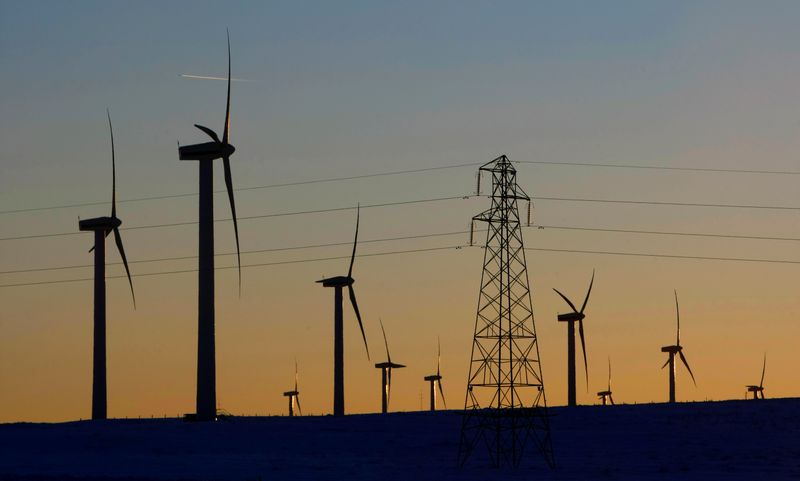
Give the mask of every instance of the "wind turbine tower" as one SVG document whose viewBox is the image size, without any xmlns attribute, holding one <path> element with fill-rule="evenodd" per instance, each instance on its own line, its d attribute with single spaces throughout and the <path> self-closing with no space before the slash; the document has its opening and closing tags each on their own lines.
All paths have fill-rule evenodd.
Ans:
<svg viewBox="0 0 800 481">
<path fill-rule="evenodd" d="M 576 397 L 575 334 L 574 326 L 577 321 L 579 328 L 579 332 L 585 368 L 587 391 L 588 389 L 588 364 L 586 354 L 583 321 L 586 317 L 584 313 L 593 285 L 594 275 L 594 269 L 591 280 L 584 302 L 579 312 L 575 306 L 566 296 L 556 289 L 553 290 L 565 300 L 568 305 L 572 308 L 573 312 L 564 314 L 558 314 L 558 322 L 567 322 L 568 334 L 567 340 L 568 356 L 568 406 L 576 406 Z"/>
<path fill-rule="evenodd" d="M 381 370 L 381 389 L 382 409 L 382 413 L 385 414 L 388 412 L 388 406 L 390 398 L 391 388 L 392 370 L 406 367 L 405 365 L 394 363 L 391 359 L 384 327 L 380 319 L 380 323 L 385 343 L 387 358 L 387 362 L 376 363 L 375 367 Z"/>
<path fill-rule="evenodd" d="M 230 48 L 230 40 L 228 35 L 228 65 L 226 110 L 223 135 L 221 141 L 214 131 L 207 127 L 195 124 L 197 128 L 209 136 L 213 141 L 193 145 L 179 146 L 179 160 L 194 160 L 199 162 L 199 238 L 198 261 L 198 346 L 196 411 L 195 418 L 199 421 L 216 420 L 215 316 L 214 230 L 213 179 L 213 161 L 222 158 L 225 181 L 232 214 L 239 271 L 239 292 L 241 292 L 241 269 L 238 228 L 230 163 L 230 157 L 235 151 L 235 147 L 229 143 L 230 127 L 231 71 Z"/>
<path fill-rule="evenodd" d="M 116 245 L 125 268 L 128 279 L 135 309 L 135 297 L 130 273 L 119 229 L 122 222 L 116 215 L 115 172 L 115 154 L 113 132 L 110 115 L 107 109 L 107 114 L 111 140 L 112 168 L 112 204 L 110 217 L 98 217 L 79 221 L 79 230 L 94 232 L 94 246 L 89 250 L 94 252 L 94 316 L 93 339 L 93 372 L 92 395 L 92 420 L 102 420 L 107 418 L 106 325 L 106 295 L 105 272 L 105 238 L 113 232 Z"/>
<path fill-rule="evenodd" d="M 491 207 L 471 220 L 487 223 L 487 237 L 483 247 L 484 257 L 467 385 L 458 456 L 458 464 L 463 466 L 477 446 L 486 446 L 492 466 L 508 465 L 519 466 L 529 442 L 534 444 L 550 467 L 554 463 L 545 393 L 522 235 L 522 229 L 517 202 L 521 200 L 529 202 L 530 198 L 517 183 L 516 170 L 507 156 L 503 155 L 479 167 L 479 174 L 486 173 L 492 176 Z"/>
<path fill-rule="evenodd" d="M 341 416 L 345 414 L 344 393 L 344 359 L 342 291 L 344 287 L 348 287 L 349 297 L 360 327 L 368 359 L 369 359 L 369 351 L 353 286 L 355 281 L 352 276 L 353 266 L 356 253 L 360 215 L 360 207 L 357 212 L 355 235 L 350 263 L 347 275 L 323 279 L 316 282 L 328 287 L 334 288 L 334 389 L 333 412 L 334 416 Z"/>
<path fill-rule="evenodd" d="M 661 347 L 661 352 L 665 352 L 669 354 L 668 359 L 662 367 L 662 369 L 667 366 L 669 366 L 669 402 L 674 403 L 676 398 L 675 395 L 675 376 L 676 372 L 675 359 L 675 355 L 678 354 L 681 360 L 687 369 L 696 387 L 696 382 L 690 367 L 683 352 L 683 348 L 680 344 L 680 319 L 677 292 L 675 291 L 676 312 L 677 320 L 677 336 L 675 345 L 665 346 Z"/>
</svg>

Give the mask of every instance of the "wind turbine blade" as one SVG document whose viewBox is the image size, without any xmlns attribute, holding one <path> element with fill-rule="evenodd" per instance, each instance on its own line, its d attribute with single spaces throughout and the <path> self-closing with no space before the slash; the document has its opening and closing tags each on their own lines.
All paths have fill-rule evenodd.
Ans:
<svg viewBox="0 0 800 481">
<path fill-rule="evenodd" d="M 765 373 L 766 358 L 766 354 L 765 353 L 764 357 L 762 369 L 762 373 L 761 380 L 759 386 L 759 387 L 763 389 L 763 384 Z"/>
<path fill-rule="evenodd" d="M 355 255 L 356 253 L 358 235 L 360 216 L 360 203 L 357 207 L 357 217 L 356 224 L 355 235 L 351 259 L 348 271 L 348 277 L 351 278 Z"/>
<path fill-rule="evenodd" d="M 230 163 L 230 158 L 226 154 L 223 158 L 224 176 L 231 209 L 235 235 L 238 270 L 239 294 L 241 294 L 241 266 L 240 249 L 237 217 L 235 205 L 232 179 Z"/>
<path fill-rule="evenodd" d="M 442 399 L 445 409 L 447 408 L 445 396 L 443 390 L 442 384 L 442 380 L 440 379 L 439 379 L 435 382 L 437 382 L 440 394 L 441 394 Z"/>
<path fill-rule="evenodd" d="M 589 288 L 582 306 L 580 313 L 583 313 L 588 302 L 589 297 L 593 286 L 593 282 L 595 274 L 595 270 L 593 268 L 593 272 Z"/>
<path fill-rule="evenodd" d="M 227 36 L 228 62 L 227 89 L 227 96 L 226 107 L 225 122 L 222 143 L 224 144 L 228 144 L 229 138 L 230 116 L 231 90 L 231 66 L 230 43 L 230 39 L 229 30 L 226 28 Z"/>
<path fill-rule="evenodd" d="M 609 355 L 608 362 L 608 391 L 611 391 L 611 366 L 610 357 Z"/>
<path fill-rule="evenodd" d="M 120 233 L 118 228 L 114 228 L 113 230 L 116 244 L 120 255 L 124 265 L 129 282 L 131 292 L 134 306 L 134 310 L 136 308 L 136 304 L 134 291 L 132 283 L 132 280 L 127 260 L 122 241 Z"/>
<path fill-rule="evenodd" d="M 696 382 L 691 369 L 682 351 L 679 351 L 679 353 L 681 360 L 684 364 L 689 372 L 694 384 L 695 384 L 696 387 Z"/>
<path fill-rule="evenodd" d="M 675 297 L 676 306 L 677 328 L 677 334 L 676 345 L 680 347 L 680 321 L 679 306 L 678 302 L 677 291 L 676 290 L 674 291 Z"/>
<path fill-rule="evenodd" d="M 210 137 L 217 143 L 221 143 L 217 135 L 214 131 L 207 127 L 198 124 L 194 124 L 195 127 L 199 129 L 205 133 Z"/>
<path fill-rule="evenodd" d="M 107 107 L 107 115 L 110 133 L 111 144 L 112 164 L 112 202 L 111 217 L 116 219 L 116 211 L 115 178 L 115 152 L 113 130 L 111 121 L 110 116 L 110 112 Z M 106 232 L 106 237 L 108 234 Z"/>
<path fill-rule="evenodd" d="M 663 364 L 661 369 L 665 368 L 669 363 L 669 359 L 668 358 L 664 365 Z"/>
<path fill-rule="evenodd" d="M 553 290 L 561 296 L 568 304 L 573 310 L 574 312 L 578 312 L 573 303 L 563 294 L 559 291 L 557 289 L 553 288 Z"/>
<path fill-rule="evenodd" d="M 609 399 L 612 405 L 614 405 L 615 404 L 613 398 L 614 397 L 609 394 Z"/>
<path fill-rule="evenodd" d="M 584 331 L 583 324 L 583 320 L 579 320 L 579 332 L 585 367 L 586 387 L 588 393 L 588 361 L 586 356 L 585 341 Z"/>
<path fill-rule="evenodd" d="M 387 356 L 387 360 L 391 363 L 391 359 L 388 346 L 388 342 L 386 336 L 384 327 L 380 318 L 379 320 L 382 331 L 386 349 Z"/>
<path fill-rule="evenodd" d="M 297 362 L 295 359 L 295 378 L 294 391 L 298 391 L 298 375 Z"/>
<path fill-rule="evenodd" d="M 295 395 L 295 401 L 297 405 L 299 414 L 302 416 L 302 410 L 299 399 L 299 393 Z"/>
<path fill-rule="evenodd" d="M 357 303 L 356 298 L 352 284 L 348 284 L 349 297 L 352 305 L 356 315 L 364 342 L 365 348 L 369 360 L 370 356 L 367 342 L 360 313 Z"/>
<path fill-rule="evenodd" d="M 440 339 L 438 335 L 437 337 L 437 348 L 438 346 L 437 355 L 437 376 L 440 376 L 440 370 L 441 350 Z"/>
</svg>

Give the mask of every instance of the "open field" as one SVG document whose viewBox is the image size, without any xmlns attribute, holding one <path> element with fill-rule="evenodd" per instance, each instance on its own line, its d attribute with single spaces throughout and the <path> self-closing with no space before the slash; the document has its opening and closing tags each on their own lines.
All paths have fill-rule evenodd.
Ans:
<svg viewBox="0 0 800 481">
<path fill-rule="evenodd" d="M 517 470 L 488 468 L 479 448 L 466 468 L 455 467 L 461 417 L 455 411 L 357 415 L 343 417 L 275 417 L 241 418 L 209 424 L 183 422 L 177 419 L 86 421 L 55 424 L 0 424 L 0 480 L 122 480 L 141 479 L 150 480 L 399 479 L 547 479 L 800 479 L 800 398 L 747 401 L 578 407 L 550 409 L 557 469 L 549 470 L 534 450 Z"/>
</svg>

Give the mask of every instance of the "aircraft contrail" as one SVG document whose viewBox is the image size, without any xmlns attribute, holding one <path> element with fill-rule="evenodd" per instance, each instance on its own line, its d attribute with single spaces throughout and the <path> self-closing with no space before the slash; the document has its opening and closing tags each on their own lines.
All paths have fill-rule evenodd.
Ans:
<svg viewBox="0 0 800 481">
<path fill-rule="evenodd" d="M 205 76 L 186 74 L 179 74 L 180 77 L 193 79 L 216 80 L 220 80 L 227 81 L 227 77 Z M 247 79 L 231 78 L 231 81 L 242 82 L 253 82 L 254 80 Z"/>
</svg>

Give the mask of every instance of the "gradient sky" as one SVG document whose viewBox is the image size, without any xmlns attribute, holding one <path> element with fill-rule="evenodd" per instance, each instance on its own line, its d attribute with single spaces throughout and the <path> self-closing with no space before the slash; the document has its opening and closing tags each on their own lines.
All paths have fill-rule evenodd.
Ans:
<svg viewBox="0 0 800 481">
<path fill-rule="evenodd" d="M 181 79 L 178 74 L 225 75 L 225 27 L 231 30 L 233 76 L 253 80 L 234 84 L 232 105 L 233 178 L 239 187 L 487 161 L 505 152 L 514 161 L 580 162 L 800 171 L 800 5 L 796 2 L 236 2 L 0 2 L 0 204 L 4 210 L 109 200 L 110 161 L 105 109 L 110 107 L 116 134 L 119 199 L 197 192 L 197 165 L 177 160 L 176 144 L 206 141 L 193 122 L 221 130 L 224 114 L 224 82 Z M 797 343 L 800 333 L 800 265 L 665 259 L 531 251 L 528 266 L 549 404 L 566 403 L 566 332 L 555 316 L 567 309 L 551 288 L 556 287 L 579 303 L 594 267 L 597 275 L 586 322 L 590 391 L 579 385 L 578 401 L 591 404 L 605 383 L 607 355 L 614 364 L 614 398 L 619 402 L 664 401 L 668 385 L 660 346 L 674 342 L 674 288 L 682 301 L 682 343 L 699 385 L 678 371 L 679 400 L 742 398 L 745 384 L 758 383 L 763 353 L 768 352 L 766 396 L 797 396 L 800 390 Z M 450 408 L 463 406 L 482 255 L 476 248 L 357 259 L 353 276 L 373 357 L 368 363 L 351 309 L 345 308 L 346 401 L 349 413 L 380 410 L 380 372 L 371 365 L 383 358 L 378 317 L 384 320 L 395 361 L 409 365 L 394 375 L 392 410 L 417 410 L 427 387 L 421 377 L 435 370 L 436 335 L 442 336 L 444 386 Z M 306 413 L 330 413 L 332 382 L 332 291 L 314 283 L 319 277 L 346 273 L 347 260 L 244 269 L 242 297 L 238 299 L 234 269 L 217 273 L 217 361 L 219 406 L 233 413 L 281 414 L 287 410 L 281 393 L 292 384 L 294 358 L 300 365 L 301 402 Z M 90 415 L 92 282 L 0 288 L 0 421 L 77 419 Z M 125 280 L 108 281 L 109 416 L 173 415 L 194 411 L 196 347 L 196 273 L 134 278 L 138 307 L 134 312 Z M 800 206 L 799 175 L 750 175 L 521 164 L 518 182 L 532 196 Z M 643 206 L 537 201 L 533 217 L 538 224 L 800 238 L 799 211 Z M 476 169 L 465 167 L 418 174 L 237 192 L 239 216 L 471 194 Z M 527 247 L 800 260 L 798 242 L 677 237 L 525 229 Z M 362 240 L 465 230 L 471 216 L 487 208 L 488 199 L 473 199 L 362 210 Z M 345 241 L 352 237 L 354 211 L 241 221 L 242 251 Z M 92 264 L 90 234 L 0 242 L 0 270 Z M 1 215 L 0 237 L 77 231 L 77 219 L 108 214 L 109 206 L 100 205 Z M 130 260 L 196 255 L 196 226 L 122 231 Z M 119 204 L 123 227 L 197 220 L 196 196 Z M 243 265 L 349 254 L 345 246 L 245 255 Z M 361 253 L 461 245 L 466 235 L 362 245 Z M 89 268 L 0 275 L 0 284 L 92 277 Z M 194 268 L 195 260 L 131 264 L 134 274 Z M 232 225 L 225 221 L 216 225 L 217 252 L 233 251 Z M 230 215 L 225 196 L 216 196 L 217 216 Z M 233 256 L 217 257 L 218 266 L 233 265 Z M 120 260 L 109 243 L 109 263 Z M 214 182 L 223 189 L 220 166 Z"/>
</svg>

